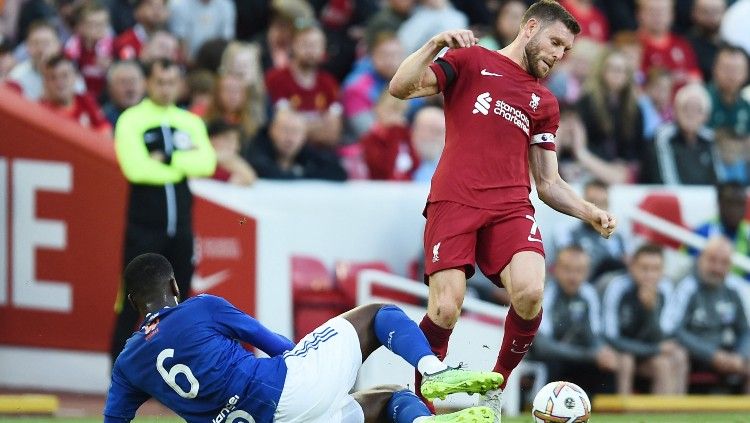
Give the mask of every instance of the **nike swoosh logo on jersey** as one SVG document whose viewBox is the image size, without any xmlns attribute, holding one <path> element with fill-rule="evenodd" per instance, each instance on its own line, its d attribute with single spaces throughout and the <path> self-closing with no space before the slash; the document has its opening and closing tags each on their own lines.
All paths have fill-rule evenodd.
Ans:
<svg viewBox="0 0 750 423">
<path fill-rule="evenodd" d="M 486 69 L 482 69 L 480 73 L 485 76 L 495 76 L 500 77 L 503 75 L 495 73 L 487 71 Z"/>
<path fill-rule="evenodd" d="M 194 274 L 191 282 L 191 286 L 194 291 L 199 292 L 205 292 L 217 286 L 226 280 L 229 276 L 230 270 L 224 270 L 205 277 L 203 277 L 196 273 Z"/>
</svg>

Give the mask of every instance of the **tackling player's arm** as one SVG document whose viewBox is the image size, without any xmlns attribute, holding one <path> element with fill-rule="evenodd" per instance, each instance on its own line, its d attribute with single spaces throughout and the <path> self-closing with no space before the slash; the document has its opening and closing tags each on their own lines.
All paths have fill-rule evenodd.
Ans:
<svg viewBox="0 0 750 423">
<path fill-rule="evenodd" d="M 128 423 L 133 419 L 138 408 L 149 399 L 149 395 L 131 386 L 127 380 L 121 373 L 119 368 L 116 363 L 112 373 L 111 384 L 108 393 L 104 410 L 104 423 Z"/>
<path fill-rule="evenodd" d="M 212 297 L 206 296 L 206 298 L 213 301 L 212 308 L 212 318 L 217 325 L 220 332 L 228 337 L 246 342 L 261 350 L 272 357 L 279 355 L 294 348 L 294 343 L 287 338 L 268 329 L 255 319 L 241 311 L 225 300 L 219 297 Z"/>
<path fill-rule="evenodd" d="M 436 55 L 445 47 L 453 48 L 470 47 L 478 43 L 478 40 L 470 30 L 452 30 L 437 34 L 415 52 L 408 56 L 401 64 L 391 80 L 389 87 L 389 93 L 395 97 L 402 99 L 407 99 L 437 94 L 439 90 L 438 81 L 436 75 L 429 67 Z"/>
<path fill-rule="evenodd" d="M 603 237 L 607 238 L 614 232 L 617 222 L 615 216 L 605 211 L 600 209 L 591 203 L 584 200 L 560 177 L 558 170 L 557 152 L 539 147 L 531 147 L 529 154 L 530 165 L 535 182 L 538 195 L 541 200 L 554 209 L 558 211 L 585 221 L 592 225 Z"/>
</svg>

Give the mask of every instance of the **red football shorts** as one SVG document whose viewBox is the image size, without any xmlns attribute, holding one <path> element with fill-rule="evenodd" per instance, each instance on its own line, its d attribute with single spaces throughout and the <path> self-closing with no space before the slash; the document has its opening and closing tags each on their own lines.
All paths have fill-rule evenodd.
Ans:
<svg viewBox="0 0 750 423">
<path fill-rule="evenodd" d="M 496 285 L 500 286 L 500 273 L 508 265 L 514 254 L 523 251 L 535 251 L 544 257 L 544 251 L 541 234 L 534 217 L 534 207 L 530 204 L 515 207 L 503 211 L 480 209 L 448 201 L 441 201 L 427 204 L 425 211 L 427 221 L 424 235 L 425 263 L 425 283 L 429 275 L 442 270 L 456 268 L 463 269 L 468 280 L 474 273 L 475 262 L 481 271 Z"/>
</svg>

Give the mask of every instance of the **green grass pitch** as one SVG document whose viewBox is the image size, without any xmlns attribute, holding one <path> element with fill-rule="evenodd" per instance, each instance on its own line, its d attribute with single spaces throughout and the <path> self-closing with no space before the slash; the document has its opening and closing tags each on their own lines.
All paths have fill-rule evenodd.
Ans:
<svg viewBox="0 0 750 423">
<path fill-rule="evenodd" d="M 669 414 L 621 414 L 617 415 L 593 414 L 590 423 L 750 423 L 750 414 L 715 413 Z M 0 416 L 0 422 L 9 423 L 100 423 L 102 418 L 47 418 L 33 417 L 13 418 Z M 182 423 L 182 419 L 171 417 L 143 417 L 134 419 L 134 423 Z M 501 423 L 534 423 L 529 415 L 514 418 L 504 417 Z"/>
</svg>

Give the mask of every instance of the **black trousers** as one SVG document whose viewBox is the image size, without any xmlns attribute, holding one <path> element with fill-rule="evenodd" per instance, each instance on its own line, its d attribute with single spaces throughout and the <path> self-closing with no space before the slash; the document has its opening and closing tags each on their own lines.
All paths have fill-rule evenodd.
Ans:
<svg viewBox="0 0 750 423">
<path fill-rule="evenodd" d="M 123 270 L 132 259 L 144 253 L 157 253 L 166 257 L 172 265 L 182 300 L 189 295 L 192 276 L 194 271 L 193 250 L 193 234 L 191 228 L 179 228 L 174 236 L 168 236 L 164 228 L 132 223 L 127 223 L 123 256 Z M 119 311 L 112 335 L 110 351 L 113 363 L 124 347 L 126 342 L 140 321 L 140 317 L 127 300 L 127 287 L 121 286 L 121 293 L 118 297 L 119 304 L 117 304 Z"/>
</svg>

